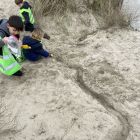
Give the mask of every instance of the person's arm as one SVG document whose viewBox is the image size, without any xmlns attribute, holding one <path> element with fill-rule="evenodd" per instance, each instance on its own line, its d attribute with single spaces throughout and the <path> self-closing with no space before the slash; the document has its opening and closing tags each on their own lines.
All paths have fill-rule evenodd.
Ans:
<svg viewBox="0 0 140 140">
<path fill-rule="evenodd" d="M 2 38 L 6 37 L 6 35 L 4 31 L 0 30 L 0 38 Z"/>
<path fill-rule="evenodd" d="M 0 43 L 0 48 L 1 48 L 5 45 L 4 41 L 1 40 Z"/>
<path fill-rule="evenodd" d="M 3 40 L 1 39 L 4 38 L 6 36 L 4 32 L 0 30 L 0 36 L 1 40 L 0 41 L 0 48 L 4 46 L 5 44 Z"/>
<path fill-rule="evenodd" d="M 23 12 L 22 15 L 23 16 L 25 20 L 25 24 L 30 23 L 29 14 L 27 12 Z"/>
</svg>

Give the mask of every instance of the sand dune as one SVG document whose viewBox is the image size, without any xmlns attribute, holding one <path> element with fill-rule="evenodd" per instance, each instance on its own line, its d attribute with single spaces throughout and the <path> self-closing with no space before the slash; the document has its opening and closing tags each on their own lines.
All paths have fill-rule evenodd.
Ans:
<svg viewBox="0 0 140 140">
<path fill-rule="evenodd" d="M 24 75 L 22 78 L 12 77 L 7 77 L 1 74 L 0 75 L 0 93 L 3 104 L 7 109 L 3 112 L 4 117 L 1 117 L 2 121 L 11 122 L 4 126 L 0 134 L 0 140 L 140 140 L 140 94 L 140 74 L 139 70 L 140 64 L 140 33 L 126 29 L 120 29 L 116 27 L 105 30 L 97 30 L 98 25 L 93 17 L 91 15 L 92 20 L 90 22 L 82 17 L 89 25 L 81 25 L 78 15 L 69 15 L 72 21 L 70 25 L 66 21 L 62 27 L 56 23 L 49 17 L 44 21 L 42 21 L 42 25 L 51 37 L 50 41 L 43 40 L 43 43 L 48 50 L 54 54 L 54 58 L 43 59 L 35 63 L 27 62 L 23 63 L 24 71 Z M 7 4 L 0 0 L 0 5 L 3 10 L 1 14 L 8 17 L 8 14 L 16 13 L 17 10 L 11 0 L 7 0 Z"/>
</svg>

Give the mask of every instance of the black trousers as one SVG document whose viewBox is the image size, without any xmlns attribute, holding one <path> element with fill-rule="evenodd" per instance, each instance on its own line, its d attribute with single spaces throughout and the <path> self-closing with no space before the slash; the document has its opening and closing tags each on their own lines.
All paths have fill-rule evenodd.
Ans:
<svg viewBox="0 0 140 140">
<path fill-rule="evenodd" d="M 0 55 L 2 55 L 2 48 L 0 48 Z"/>
</svg>

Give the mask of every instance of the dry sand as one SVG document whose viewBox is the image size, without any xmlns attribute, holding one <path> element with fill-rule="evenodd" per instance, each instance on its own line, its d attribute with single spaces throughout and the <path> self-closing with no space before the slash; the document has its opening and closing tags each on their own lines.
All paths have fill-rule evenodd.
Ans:
<svg viewBox="0 0 140 140">
<path fill-rule="evenodd" d="M 53 58 L 44 59 L 34 63 L 27 62 L 23 64 L 25 74 L 22 78 L 8 77 L 0 74 L 0 93 L 3 103 L 6 107 L 6 111 L 2 114 L 4 115 L 3 121 L 12 122 L 4 126 L 0 134 L 0 140 L 140 140 L 140 134 L 140 73 L 139 69 L 140 65 L 140 33 L 126 29 L 113 28 L 106 30 L 97 30 L 97 25 L 93 17 L 91 15 L 92 20 L 84 19 L 85 15 L 81 15 L 81 18 L 75 18 L 80 15 L 73 15 L 70 22 L 65 19 L 63 21 L 63 26 L 56 22 L 51 22 L 49 16 L 47 19 L 46 24 L 42 23 L 51 37 L 51 41 L 43 41 L 47 49 L 54 54 Z M 4 4 L 5 1 L 0 1 L 1 11 L 1 15 L 4 15 L 8 17 L 8 14 L 17 12 L 11 0 L 7 0 L 7 3 Z M 82 19 L 87 22 L 83 25 L 79 24 Z"/>
</svg>

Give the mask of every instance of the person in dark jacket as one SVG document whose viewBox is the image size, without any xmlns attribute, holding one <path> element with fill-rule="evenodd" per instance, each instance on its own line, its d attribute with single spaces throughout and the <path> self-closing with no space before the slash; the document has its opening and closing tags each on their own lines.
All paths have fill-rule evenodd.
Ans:
<svg viewBox="0 0 140 140">
<path fill-rule="evenodd" d="M 19 36 L 21 30 L 22 32 L 24 27 L 22 20 L 21 21 L 21 17 L 14 15 L 12 16 L 8 19 L 1 19 L 0 22 L 0 39 L 1 37 L 0 44 L 0 55 L 4 55 L 2 53 L 2 49 L 5 45 L 6 43 L 7 45 L 7 37 L 11 36 L 9 35 Z M 22 76 L 23 74 L 21 70 L 18 71 L 14 74 L 12 75 L 17 76 Z"/>
<path fill-rule="evenodd" d="M 42 36 L 43 36 L 42 31 L 40 28 L 37 28 L 32 32 L 32 36 L 24 36 L 23 41 L 23 43 L 22 41 L 23 45 L 27 45 L 31 48 L 29 49 L 23 49 L 23 53 L 25 58 L 31 61 L 36 61 L 40 59 L 41 57 L 42 56 L 48 58 L 46 57 L 53 56 L 45 50 L 44 50 L 43 46 L 41 42 Z"/>
<path fill-rule="evenodd" d="M 32 8 L 30 4 L 26 1 L 20 0 L 15 0 L 15 4 L 19 6 L 20 8 L 19 12 L 23 22 L 24 22 L 25 27 L 25 31 L 27 31 L 34 32 L 32 31 L 36 28 L 35 25 L 35 20 L 32 12 Z M 46 33 L 45 32 L 43 36 L 44 38 L 49 40 L 50 38 L 50 36 Z"/>
</svg>

